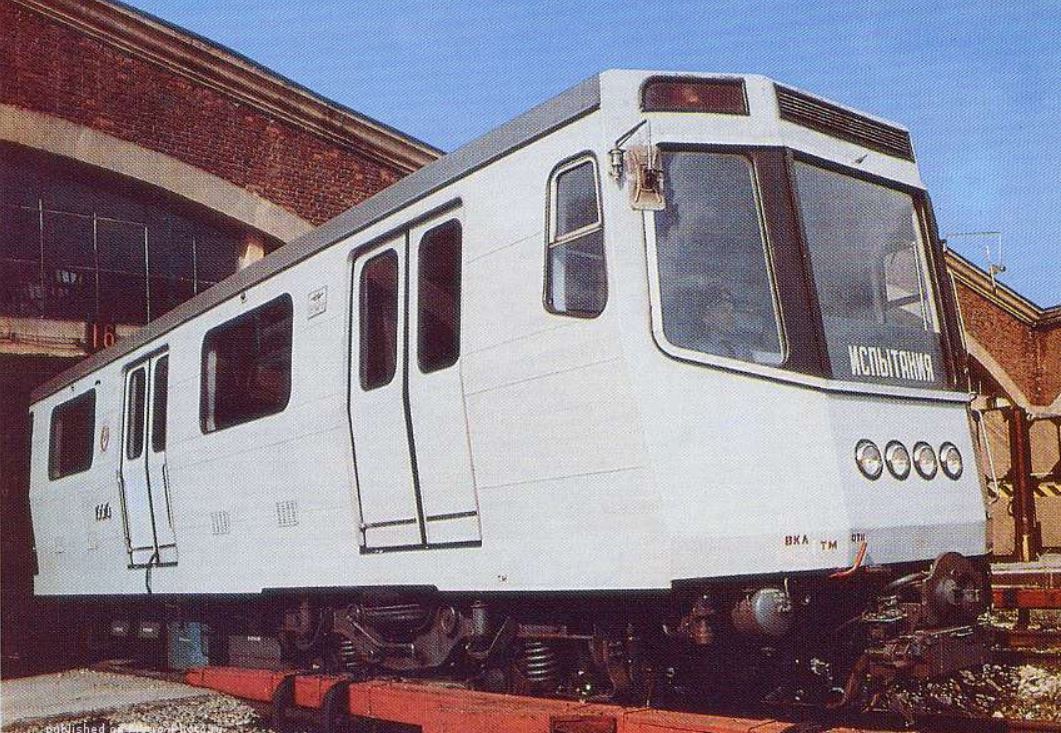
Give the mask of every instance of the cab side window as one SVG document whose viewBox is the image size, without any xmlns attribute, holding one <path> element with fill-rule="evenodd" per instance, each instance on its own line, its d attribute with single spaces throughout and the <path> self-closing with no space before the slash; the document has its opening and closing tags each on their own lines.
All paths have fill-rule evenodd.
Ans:
<svg viewBox="0 0 1061 733">
<path fill-rule="evenodd" d="M 599 194 L 599 178 L 595 160 L 585 157 L 561 165 L 551 175 L 549 189 L 549 236 L 547 246 L 545 285 L 545 301 L 547 309 L 553 313 L 583 317 L 595 317 L 603 311 L 607 298 L 607 282 L 604 255 L 603 220 Z"/>
</svg>

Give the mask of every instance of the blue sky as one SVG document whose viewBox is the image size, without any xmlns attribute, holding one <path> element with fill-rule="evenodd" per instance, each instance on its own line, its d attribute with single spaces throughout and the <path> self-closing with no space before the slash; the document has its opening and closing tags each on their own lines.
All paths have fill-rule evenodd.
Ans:
<svg viewBox="0 0 1061 733">
<path fill-rule="evenodd" d="M 761 73 L 908 126 L 911 130 L 921 169 L 943 233 L 1001 230 L 1007 271 L 1001 280 L 1044 307 L 1061 301 L 1061 0 L 829 1 L 609 2 L 586 0 L 577 3 L 477 2 L 451 4 L 418 0 L 327 0 L 293 3 L 288 0 L 215 0 L 209 3 L 172 0 L 132 0 L 133 5 L 227 46 L 324 95 L 449 151 L 599 70 L 615 67 Z M 952 247 L 984 267 L 984 238 L 951 237 Z"/>
</svg>

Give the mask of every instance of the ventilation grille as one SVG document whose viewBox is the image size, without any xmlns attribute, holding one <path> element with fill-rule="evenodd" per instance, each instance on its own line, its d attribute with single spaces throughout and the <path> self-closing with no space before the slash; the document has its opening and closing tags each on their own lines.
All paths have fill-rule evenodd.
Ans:
<svg viewBox="0 0 1061 733">
<path fill-rule="evenodd" d="M 284 500 L 276 503 L 277 519 L 279 527 L 289 527 L 298 525 L 298 509 L 296 500 Z"/>
<path fill-rule="evenodd" d="M 228 511 L 217 511 L 211 513 L 211 526 L 213 535 L 225 535 L 230 533 L 230 517 Z"/>
<path fill-rule="evenodd" d="M 822 101 L 785 87 L 775 85 L 775 91 L 782 119 L 837 137 L 892 156 L 913 161 L 914 157 L 910 138 L 907 132 Z"/>
</svg>

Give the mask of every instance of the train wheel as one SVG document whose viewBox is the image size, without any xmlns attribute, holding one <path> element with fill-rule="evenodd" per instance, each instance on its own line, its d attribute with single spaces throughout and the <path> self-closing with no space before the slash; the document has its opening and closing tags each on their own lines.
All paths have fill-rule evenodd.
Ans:
<svg viewBox="0 0 1061 733">
<path fill-rule="evenodd" d="M 629 628 L 623 636 L 597 636 L 590 643 L 590 656 L 595 667 L 606 676 L 611 686 L 611 699 L 617 702 L 642 705 L 651 697 L 654 680 L 653 674 L 647 664 L 641 639 Z"/>
<path fill-rule="evenodd" d="M 503 693 L 509 692 L 512 683 L 510 674 L 504 669 L 500 667 L 491 667 L 484 670 L 478 678 L 477 683 L 478 688 L 488 692 Z"/>
<path fill-rule="evenodd" d="M 348 713 L 348 705 L 349 683 L 339 683 L 332 686 L 325 694 L 319 711 L 318 730 L 322 733 L 351 733 L 355 732 L 354 721 Z"/>
</svg>

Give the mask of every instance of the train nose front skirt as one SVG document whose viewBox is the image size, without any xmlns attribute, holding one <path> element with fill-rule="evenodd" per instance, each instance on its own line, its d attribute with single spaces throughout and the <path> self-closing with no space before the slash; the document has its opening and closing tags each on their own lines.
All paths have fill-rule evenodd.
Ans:
<svg viewBox="0 0 1061 733">
<path fill-rule="evenodd" d="M 868 689 L 886 685 L 898 677 L 933 678 L 981 665 L 988 661 L 993 639 L 986 627 L 978 622 L 978 617 L 987 609 L 989 598 L 987 574 L 971 560 L 957 553 L 944 553 L 935 560 L 929 570 L 909 574 L 887 584 L 858 622 L 864 643 L 863 652 L 853 668 L 844 692 L 843 702 L 848 703 Z"/>
</svg>

